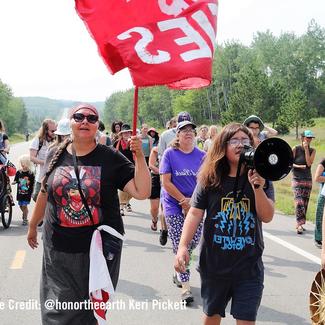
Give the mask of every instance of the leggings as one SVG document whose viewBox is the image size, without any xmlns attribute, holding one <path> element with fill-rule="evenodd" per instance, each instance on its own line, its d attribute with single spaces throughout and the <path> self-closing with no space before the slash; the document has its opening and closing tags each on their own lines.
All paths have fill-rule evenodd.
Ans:
<svg viewBox="0 0 325 325">
<path fill-rule="evenodd" d="M 306 217 L 309 200 L 312 187 L 312 180 L 293 180 L 292 185 L 294 193 L 295 208 L 295 212 L 296 216 L 297 226 L 302 225 L 306 223 Z"/>
<path fill-rule="evenodd" d="M 325 196 L 319 194 L 318 198 L 316 211 L 315 226 L 315 230 L 314 237 L 316 241 L 322 241 L 322 224 L 323 214 L 325 202 Z"/>
<path fill-rule="evenodd" d="M 182 232 L 184 222 L 185 218 L 183 214 L 178 214 L 174 215 L 166 215 L 165 217 L 168 229 L 168 233 L 172 243 L 173 248 L 173 252 L 176 256 L 178 248 Z M 200 240 L 202 231 L 202 222 L 197 229 L 195 235 L 190 243 L 188 248 L 190 256 L 192 252 L 197 246 Z M 188 268 L 185 273 L 178 273 L 181 282 L 188 282 L 190 278 L 190 271 Z"/>
</svg>

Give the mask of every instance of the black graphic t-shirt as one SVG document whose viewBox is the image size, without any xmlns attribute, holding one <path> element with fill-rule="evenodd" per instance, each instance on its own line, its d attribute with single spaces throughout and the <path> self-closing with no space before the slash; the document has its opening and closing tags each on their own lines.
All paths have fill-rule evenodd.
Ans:
<svg viewBox="0 0 325 325">
<path fill-rule="evenodd" d="M 30 202 L 32 193 L 33 191 L 35 177 L 33 173 L 29 171 L 26 171 L 18 170 L 15 175 L 14 182 L 17 183 L 17 201 L 25 201 Z"/>
<path fill-rule="evenodd" d="M 213 278 L 235 278 L 239 279 L 250 278 L 259 275 L 263 270 L 263 266 L 261 257 L 264 247 L 262 231 L 262 224 L 256 214 L 254 193 L 248 180 L 246 174 L 239 178 L 238 194 L 241 199 L 237 204 L 234 203 L 233 192 L 235 177 L 227 177 L 223 180 L 221 189 L 209 190 L 205 190 L 198 184 L 192 196 L 192 206 L 206 211 L 199 263 L 199 270 L 203 276 Z M 274 192 L 272 183 L 268 181 L 268 188 L 264 190 L 268 198 L 271 198 L 274 202 Z"/>
<path fill-rule="evenodd" d="M 92 218 L 89 218 L 87 211 L 83 203 L 78 189 L 78 185 L 74 169 L 72 156 L 65 150 L 61 156 L 58 165 L 51 174 L 48 180 L 48 202 L 46 210 L 44 229 L 43 233 L 47 243 L 52 244 L 54 249 L 67 252 L 84 252 L 89 250 L 93 230 L 100 224 L 105 224 L 111 226 L 120 233 L 124 233 L 123 222 L 120 215 L 119 202 L 117 194 L 117 189 L 123 189 L 128 182 L 134 177 L 134 165 L 120 153 L 113 148 L 98 144 L 94 150 L 85 156 L 78 157 L 79 174 L 82 190 L 92 214 Z"/>
</svg>

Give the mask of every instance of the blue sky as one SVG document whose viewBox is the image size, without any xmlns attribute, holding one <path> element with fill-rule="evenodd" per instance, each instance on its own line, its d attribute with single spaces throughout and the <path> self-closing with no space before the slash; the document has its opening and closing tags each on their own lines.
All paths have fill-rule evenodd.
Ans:
<svg viewBox="0 0 325 325">
<path fill-rule="evenodd" d="M 0 77 L 2 81 L 10 85 L 13 90 L 15 96 L 41 96 L 59 99 L 67 99 L 87 101 L 102 101 L 114 91 L 130 88 L 132 84 L 128 71 L 124 70 L 114 75 L 110 75 L 101 59 L 97 53 L 96 45 L 87 32 L 83 24 L 74 11 L 74 0 L 34 0 L 30 1 L 16 0 L 1 1 L 0 8 Z M 234 39 L 249 45 L 256 31 L 265 31 L 269 29 L 273 34 L 278 36 L 282 32 L 290 31 L 300 35 L 305 32 L 309 21 L 313 18 L 323 27 L 325 27 L 325 0 L 319 0 L 300 1 L 294 0 L 219 0 L 219 9 L 217 42 Z"/>
</svg>

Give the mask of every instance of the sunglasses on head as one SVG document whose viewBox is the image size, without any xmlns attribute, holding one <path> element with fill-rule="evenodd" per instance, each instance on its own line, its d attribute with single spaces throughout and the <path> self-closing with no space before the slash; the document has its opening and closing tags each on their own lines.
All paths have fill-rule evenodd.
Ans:
<svg viewBox="0 0 325 325">
<path fill-rule="evenodd" d="M 76 121 L 74 122 L 80 123 L 84 121 L 85 118 L 89 123 L 94 124 L 98 121 L 98 116 L 93 114 L 85 115 L 82 113 L 76 113 L 72 115 L 72 118 Z"/>
</svg>

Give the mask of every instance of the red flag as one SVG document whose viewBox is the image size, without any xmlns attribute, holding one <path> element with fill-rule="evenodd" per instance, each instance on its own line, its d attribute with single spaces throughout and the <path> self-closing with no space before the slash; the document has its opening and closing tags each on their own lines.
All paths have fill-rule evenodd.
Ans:
<svg viewBox="0 0 325 325">
<path fill-rule="evenodd" d="M 181 89 L 188 89 L 197 88 L 209 85 L 211 81 L 213 56 L 215 44 L 217 14 L 218 8 L 218 0 L 75 0 L 77 12 L 86 25 L 90 33 L 96 41 L 100 53 L 109 70 L 113 74 L 127 67 L 130 71 L 134 84 L 139 87 L 158 85 L 167 85 L 172 88 Z"/>
</svg>

